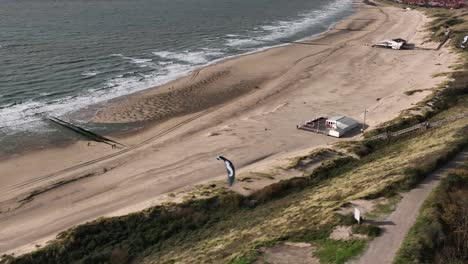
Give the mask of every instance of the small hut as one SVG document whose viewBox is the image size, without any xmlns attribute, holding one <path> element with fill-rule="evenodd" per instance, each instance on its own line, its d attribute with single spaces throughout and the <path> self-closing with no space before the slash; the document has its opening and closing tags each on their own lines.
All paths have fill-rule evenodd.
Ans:
<svg viewBox="0 0 468 264">
<path fill-rule="evenodd" d="M 355 128 L 356 128 L 359 124 L 360 123 L 351 118 L 344 116 L 333 116 L 335 117 L 331 117 L 326 120 L 326 125 L 329 129 L 328 134 L 330 136 L 336 137 L 340 137 L 344 135 L 346 133 Z"/>
</svg>

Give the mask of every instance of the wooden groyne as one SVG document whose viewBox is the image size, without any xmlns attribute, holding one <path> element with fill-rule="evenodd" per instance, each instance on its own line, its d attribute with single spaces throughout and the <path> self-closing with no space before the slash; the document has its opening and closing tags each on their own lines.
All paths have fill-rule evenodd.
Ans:
<svg viewBox="0 0 468 264">
<path fill-rule="evenodd" d="M 114 140 L 110 139 L 98 134 L 91 131 L 85 129 L 76 125 L 56 117 L 47 117 L 46 119 L 54 123 L 64 127 L 75 132 L 88 138 L 94 141 L 100 142 L 111 145 L 121 145 L 119 146 L 127 147 L 125 145 Z"/>
</svg>

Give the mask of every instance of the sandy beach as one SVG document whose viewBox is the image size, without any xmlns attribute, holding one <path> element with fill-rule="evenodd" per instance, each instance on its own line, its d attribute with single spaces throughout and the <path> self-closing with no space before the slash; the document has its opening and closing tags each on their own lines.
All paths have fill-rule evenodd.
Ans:
<svg viewBox="0 0 468 264">
<path fill-rule="evenodd" d="M 120 215 L 161 203 L 163 195 L 186 186 L 225 178 L 225 169 L 216 159 L 216 155 L 224 155 L 235 163 L 240 173 L 267 162 L 271 163 L 296 153 L 349 138 L 337 139 L 295 129 L 296 125 L 319 115 L 345 115 L 361 121 L 367 108 L 366 124 L 373 126 L 396 117 L 402 110 L 410 108 L 429 94 L 431 88 L 444 81 L 444 77 L 432 77 L 438 73 L 447 72 L 457 58 L 445 47 L 436 51 L 437 43 L 423 43 L 427 34 L 423 28 L 428 18 L 418 11 L 356 3 L 357 12 L 325 33 L 299 44 L 293 44 L 235 58 L 209 66 L 168 84 L 109 102 L 109 106 L 95 115 L 93 121 L 99 123 L 121 123 L 144 121 L 149 125 L 139 132 L 116 138 L 129 147 L 116 149 L 101 143 L 81 141 L 64 148 L 49 148 L 0 161 L 0 253 L 23 253 L 34 249 L 36 244 L 42 245 L 61 231 L 73 226 L 103 216 Z M 401 37 L 418 47 L 413 50 L 372 49 L 371 44 L 381 40 Z M 403 92 L 423 89 L 408 96 Z"/>
</svg>

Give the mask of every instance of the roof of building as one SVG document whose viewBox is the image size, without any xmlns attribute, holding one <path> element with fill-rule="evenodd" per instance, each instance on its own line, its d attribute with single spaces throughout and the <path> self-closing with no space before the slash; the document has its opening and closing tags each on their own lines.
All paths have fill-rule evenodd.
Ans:
<svg viewBox="0 0 468 264">
<path fill-rule="evenodd" d="M 330 118 L 329 119 L 329 120 L 336 121 L 338 130 L 339 129 L 345 129 L 348 127 L 356 126 L 358 123 L 358 122 L 351 118 L 344 116 L 335 116 Z"/>
<path fill-rule="evenodd" d="M 328 119 L 328 120 L 337 121 L 345 116 L 334 116 L 329 118 Z"/>
</svg>

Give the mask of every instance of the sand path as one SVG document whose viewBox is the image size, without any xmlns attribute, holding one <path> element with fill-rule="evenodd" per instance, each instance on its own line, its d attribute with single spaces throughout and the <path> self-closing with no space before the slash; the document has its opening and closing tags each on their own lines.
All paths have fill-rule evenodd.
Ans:
<svg viewBox="0 0 468 264">
<path fill-rule="evenodd" d="M 459 166 L 468 159 L 468 149 L 465 149 L 454 158 L 451 162 L 429 175 L 420 185 L 408 192 L 403 194 L 403 198 L 399 203 L 394 211 L 382 222 L 381 226 L 384 230 L 383 234 L 372 241 L 366 251 L 360 259 L 351 263 L 361 263 L 365 264 L 372 263 L 391 264 L 405 237 L 411 227 L 414 223 L 419 213 L 419 210 L 424 201 L 430 193 L 439 183 L 441 178 L 447 175 L 448 171 Z"/>
<path fill-rule="evenodd" d="M 425 43 L 426 50 L 413 50 L 399 51 L 371 48 L 370 44 L 383 39 L 398 37 L 406 38 L 418 45 L 423 41 L 422 27 L 428 19 L 416 11 L 404 11 L 397 8 L 360 5 L 360 12 L 339 24 L 328 33 L 313 40 L 328 45 L 292 45 L 238 58 L 207 67 L 197 74 L 176 81 L 165 86 L 119 100 L 97 116 L 97 120 L 115 122 L 134 120 L 162 120 L 137 134 L 119 140 L 132 147 L 124 151 L 96 146 L 88 147 L 84 141 L 65 148 L 48 149 L 0 161 L 0 252 L 25 252 L 53 237 L 59 232 L 70 227 L 102 216 L 123 214 L 160 203 L 162 195 L 188 185 L 225 178 L 225 168 L 214 158 L 221 154 L 234 161 L 240 173 L 246 168 L 291 152 L 335 142 L 337 139 L 297 130 L 295 125 L 320 114 L 344 114 L 361 120 L 364 108 L 369 109 L 367 122 L 372 125 L 391 119 L 423 98 L 427 92 L 406 96 L 403 91 L 432 87 L 444 79 L 430 77 L 436 73 L 447 71 L 456 58 L 447 50 L 433 51 L 438 43 Z M 186 104 L 193 112 L 188 113 L 179 109 Z M 177 102 L 178 107 L 164 105 L 164 102 Z M 165 111 L 157 113 L 159 104 Z"/>
</svg>

